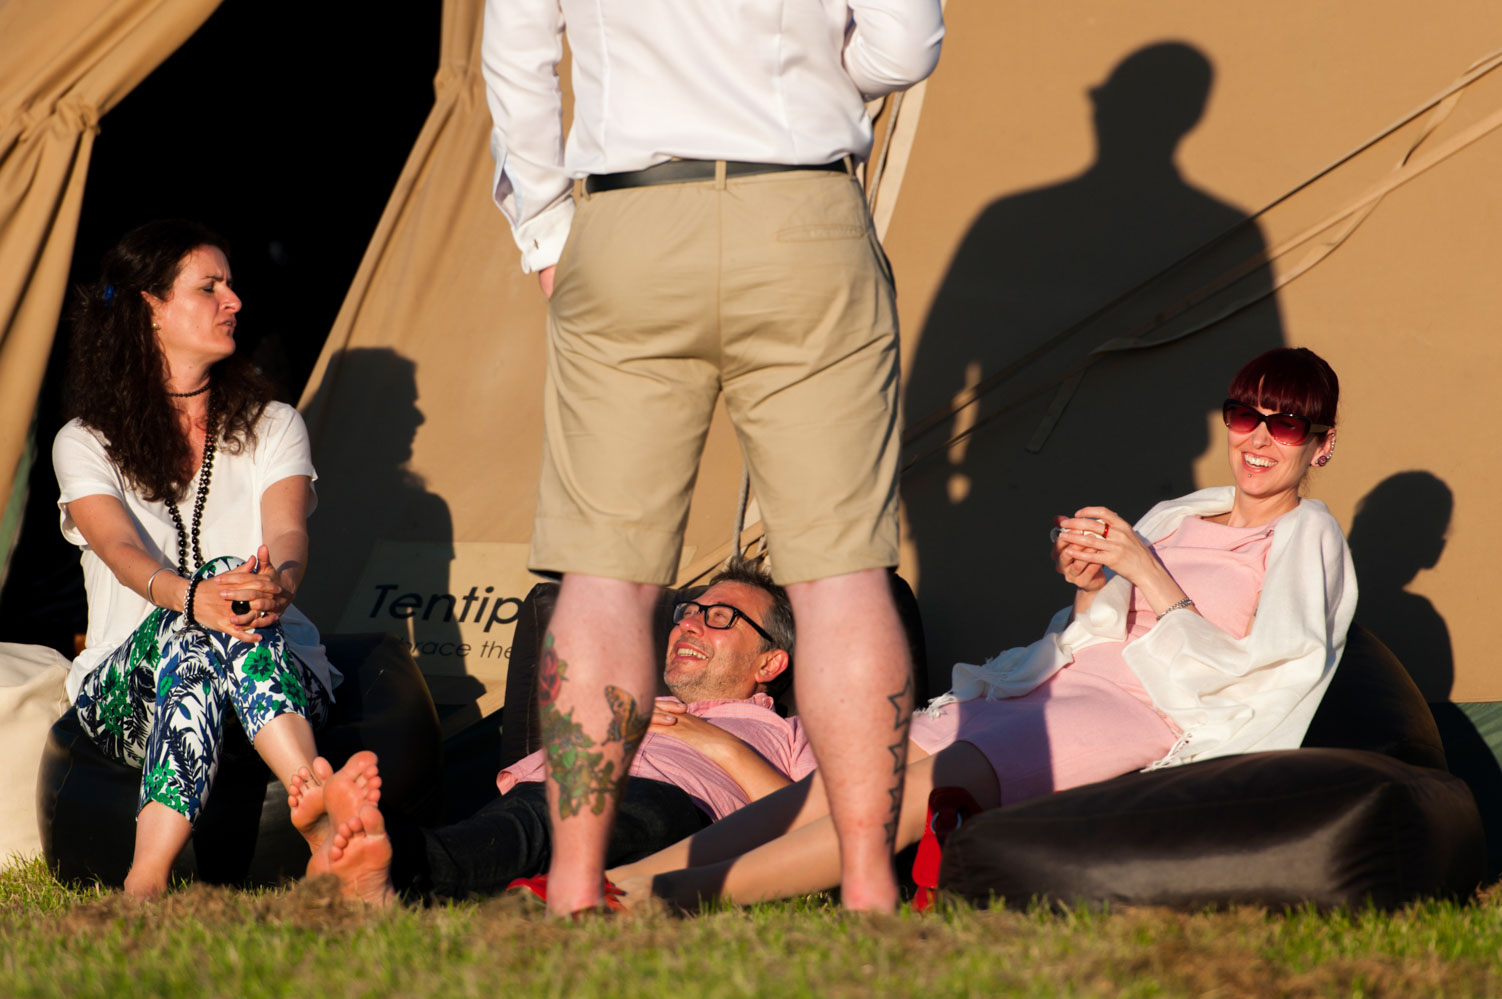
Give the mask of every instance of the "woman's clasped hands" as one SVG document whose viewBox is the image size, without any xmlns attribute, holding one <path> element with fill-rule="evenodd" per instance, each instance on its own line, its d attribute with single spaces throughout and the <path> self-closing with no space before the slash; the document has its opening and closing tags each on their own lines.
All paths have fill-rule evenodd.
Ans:
<svg viewBox="0 0 1502 999">
<path fill-rule="evenodd" d="M 1086 506 L 1070 517 L 1056 516 L 1052 550 L 1055 567 L 1079 591 L 1084 604 L 1076 601 L 1077 611 L 1088 605 L 1089 600 L 1106 582 L 1103 569 L 1107 568 L 1131 582 L 1159 614 L 1184 598 L 1184 593 L 1152 550 L 1124 519 L 1108 508 L 1101 506 Z"/>
<path fill-rule="evenodd" d="M 1103 505 L 1080 508 L 1072 517 L 1056 516 L 1053 548 L 1054 566 L 1071 583 L 1080 589 L 1092 592 L 1104 585 L 1103 567 L 1125 577 L 1135 585 L 1141 585 L 1146 577 L 1162 567 L 1155 555 L 1122 517 Z"/>
<path fill-rule="evenodd" d="M 203 581 L 195 595 L 194 618 L 205 627 L 223 632 L 246 641 L 259 642 L 262 637 L 252 629 L 265 628 L 275 624 L 292 601 L 293 595 L 285 585 L 265 545 L 261 545 L 255 554 L 241 565 Z M 234 605 L 242 601 L 247 608 L 242 611 Z"/>
</svg>

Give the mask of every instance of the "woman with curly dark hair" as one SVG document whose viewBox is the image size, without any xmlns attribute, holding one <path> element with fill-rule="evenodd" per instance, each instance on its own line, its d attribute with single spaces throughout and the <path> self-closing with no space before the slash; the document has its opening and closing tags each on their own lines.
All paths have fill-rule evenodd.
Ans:
<svg viewBox="0 0 1502 999">
<path fill-rule="evenodd" d="M 285 786 L 297 778 L 301 793 L 291 818 L 316 853 L 335 818 L 380 797 L 373 753 L 358 753 L 337 775 L 315 751 L 314 728 L 325 718 L 338 675 L 325 657 L 315 628 L 291 603 L 305 572 L 308 546 L 305 520 L 315 501 L 308 435 L 296 409 L 270 399 L 269 386 L 252 365 L 234 352 L 239 309 L 224 241 L 193 221 L 158 221 L 133 229 L 105 256 L 100 281 L 78 289 L 68 383 L 72 420 L 57 434 L 53 449 L 63 536 L 80 547 L 89 607 L 86 647 L 74 662 L 66 685 L 85 730 L 106 753 L 143 771 L 134 856 L 124 889 L 137 897 L 158 896 L 211 787 L 222 743 L 226 708 L 232 707 L 254 747 Z"/>
</svg>

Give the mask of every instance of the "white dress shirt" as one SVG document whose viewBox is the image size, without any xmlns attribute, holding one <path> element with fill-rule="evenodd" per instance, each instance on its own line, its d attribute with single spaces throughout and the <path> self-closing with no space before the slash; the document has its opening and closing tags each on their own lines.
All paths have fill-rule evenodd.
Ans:
<svg viewBox="0 0 1502 999">
<path fill-rule="evenodd" d="M 944 31 L 939 0 L 487 0 L 482 41 L 483 70 L 493 122 L 494 199 L 510 222 L 527 273 L 556 263 L 572 220 L 571 178 L 641 169 L 673 158 L 815 165 L 849 155 L 863 160 L 870 151 L 872 132 L 864 101 L 917 83 L 935 68 Z M 565 23 L 572 55 L 573 124 L 564 146 L 558 73 Z"/>
</svg>

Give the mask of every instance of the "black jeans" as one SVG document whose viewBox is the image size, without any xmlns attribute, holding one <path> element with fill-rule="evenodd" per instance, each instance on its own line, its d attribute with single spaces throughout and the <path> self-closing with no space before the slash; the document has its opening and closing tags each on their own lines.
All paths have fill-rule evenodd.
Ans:
<svg viewBox="0 0 1502 999">
<path fill-rule="evenodd" d="M 544 872 L 550 864 L 551 840 L 544 783 L 531 781 L 494 800 L 465 821 L 438 828 L 390 827 L 393 852 L 391 876 L 395 890 L 410 897 L 461 899 L 502 893 L 511 880 Z M 607 868 L 641 859 L 707 826 L 711 820 L 681 788 L 659 781 L 631 776 L 625 785 L 607 846 Z"/>
</svg>

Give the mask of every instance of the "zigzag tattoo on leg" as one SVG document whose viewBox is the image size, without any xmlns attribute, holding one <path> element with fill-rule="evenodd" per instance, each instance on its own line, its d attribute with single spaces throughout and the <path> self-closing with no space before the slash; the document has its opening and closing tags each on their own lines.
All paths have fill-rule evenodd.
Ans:
<svg viewBox="0 0 1502 999">
<path fill-rule="evenodd" d="M 894 784 L 889 789 L 890 802 L 888 819 L 884 824 L 884 830 L 889 848 L 895 847 L 897 836 L 897 826 L 903 797 L 908 738 L 906 734 L 910 702 L 913 690 L 912 676 L 906 678 L 903 688 L 887 698 L 894 708 L 893 732 L 898 736 L 887 748 L 893 759 L 893 770 Z"/>
</svg>

